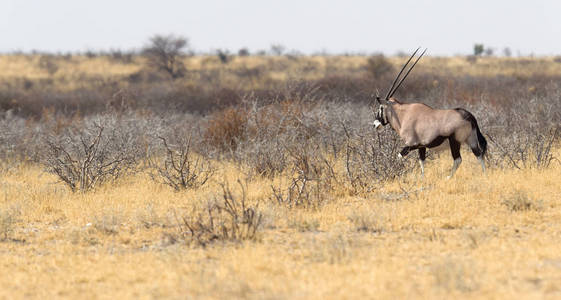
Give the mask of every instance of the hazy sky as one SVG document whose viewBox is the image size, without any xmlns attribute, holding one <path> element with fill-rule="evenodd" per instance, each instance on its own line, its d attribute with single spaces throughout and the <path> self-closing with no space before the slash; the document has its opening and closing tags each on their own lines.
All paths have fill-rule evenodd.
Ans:
<svg viewBox="0 0 561 300">
<path fill-rule="evenodd" d="M 311 53 L 324 50 L 330 53 L 381 51 L 389 55 L 401 50 L 408 52 L 418 46 L 428 47 L 431 55 L 471 54 L 475 42 L 496 48 L 500 54 L 504 47 L 510 47 L 513 53 L 544 55 L 561 54 L 561 1 L 475 0 L 468 1 L 438 0 L 363 1 L 293 0 L 274 1 L 244 0 L 231 1 L 213 0 L 188 1 L 170 0 L 145 1 L 139 0 L 101 0 L 91 1 L 69 0 L 0 0 L 0 52 L 41 50 L 46 51 L 78 51 L 116 48 L 125 49 L 139 49 L 151 35 L 171 33 L 188 37 L 194 51 L 208 51 L 220 48 L 234 52 L 245 46 L 251 50 L 268 49 L 274 43 L 306 53 Z"/>
</svg>

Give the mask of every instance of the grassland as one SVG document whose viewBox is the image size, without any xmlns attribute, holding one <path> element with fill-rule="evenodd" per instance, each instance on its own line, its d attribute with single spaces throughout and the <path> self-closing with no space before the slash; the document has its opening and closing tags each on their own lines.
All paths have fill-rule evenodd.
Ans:
<svg viewBox="0 0 561 300">
<path fill-rule="evenodd" d="M 225 65 L 215 56 L 194 56 L 182 58 L 182 62 L 189 71 L 208 71 L 217 70 L 225 73 L 232 70 L 252 70 L 263 68 L 261 76 L 270 80 L 303 79 L 316 80 L 330 74 L 350 75 L 354 76 L 362 75 L 368 62 L 369 56 L 319 56 L 291 57 L 251 56 L 245 57 L 233 56 Z M 87 78 L 93 78 L 112 79 L 125 77 L 141 70 L 146 61 L 143 57 L 135 56 L 125 62 L 102 56 L 92 58 L 78 55 L 71 56 L 25 55 L 0 55 L 0 79 L 7 80 L 26 78 L 31 80 L 48 79 L 56 81 L 71 83 L 78 83 Z M 507 76 L 556 75 L 561 74 L 561 63 L 559 57 L 541 57 L 537 58 L 517 57 L 510 58 L 480 57 L 474 62 L 463 56 L 454 57 L 423 57 L 423 63 L 416 67 L 416 72 L 428 72 L 436 74 L 444 72 L 449 74 L 492 77 L 500 75 Z M 407 57 L 386 57 L 394 66 L 400 66 L 406 61 Z M 47 60 L 58 67 L 49 71 Z M 61 90 L 72 86 L 60 86 Z M 250 89 L 255 86 L 245 86 Z"/>
<path fill-rule="evenodd" d="M 484 174 L 472 153 L 461 152 L 465 160 L 452 180 L 445 180 L 452 162 L 448 151 L 430 151 L 423 180 L 413 156 L 401 164 L 396 158 L 397 137 L 388 130 L 376 133 L 371 129 L 369 107 L 372 93 L 387 86 L 391 73 L 377 76 L 366 56 L 273 57 L 269 56 L 232 57 L 224 64 L 215 56 L 183 57 L 187 75 L 174 80 L 146 67 L 145 57 L 133 56 L 127 61 L 104 56 L 2 55 L 0 63 L 0 299 L 51 298 L 336 299 L 364 298 L 561 299 L 561 146 L 559 140 L 561 62 L 556 58 L 505 58 L 425 57 L 403 87 L 399 98 L 420 97 L 436 107 L 465 106 L 476 115 L 483 133 L 489 138 L 488 173 Z M 88 142 L 97 117 L 112 139 L 128 146 L 103 148 L 107 153 L 133 150 L 138 167 L 132 173 L 107 181 L 89 191 L 73 192 L 48 168 L 58 156 L 44 157 L 57 141 L 61 147 L 82 138 Z M 216 238 L 201 244 L 185 226 L 224 198 L 223 184 L 228 184 L 235 199 L 247 199 L 245 204 L 262 217 L 255 238 Z M 149 176 L 146 160 L 164 157 L 160 136 L 178 144 L 187 135 L 194 155 L 212 163 L 215 173 L 203 186 L 177 191 Z M 296 183 L 295 177 L 318 189 L 310 205 L 290 205 L 277 201 L 274 188 Z M 406 58 L 386 57 L 397 68 Z M 228 225 L 233 220 L 216 218 L 216 222 Z M 358 177 L 363 187 L 352 185 Z"/>
<path fill-rule="evenodd" d="M 0 55 L 1 77 L 8 77 L 51 78 L 50 74 L 39 63 L 42 57 L 51 57 L 61 64 L 56 73 L 60 76 L 71 77 L 75 74 L 111 77 L 121 75 L 128 75 L 140 69 L 146 58 L 134 56 L 128 61 L 124 62 L 101 56 L 92 58 L 80 55 L 62 56 L 15 54 L 13 55 Z M 475 62 L 471 61 L 464 56 L 442 57 L 434 57 L 426 56 L 416 70 L 429 69 L 440 71 L 447 69 L 452 72 L 472 75 L 483 74 L 490 76 L 520 73 L 527 76 L 529 72 L 538 72 L 546 74 L 558 74 L 561 70 L 561 64 L 558 57 L 513 57 L 509 58 L 489 57 L 478 57 Z M 210 55 L 183 57 L 182 61 L 189 70 L 218 69 L 235 69 L 243 67 L 252 68 L 280 63 L 290 65 L 294 69 L 315 66 L 319 67 L 319 72 L 309 76 L 319 78 L 329 67 L 341 70 L 345 69 L 349 70 L 366 65 L 369 56 L 276 56 L 233 56 L 227 64 L 221 63 L 218 57 Z M 401 65 L 406 61 L 408 57 L 390 56 L 386 58 L 394 64 Z"/>
<path fill-rule="evenodd" d="M 198 190 L 177 193 L 142 176 L 129 177 L 88 194 L 72 194 L 54 178 L 35 166 L 23 166 L 0 177 L 2 193 L 0 230 L 7 231 L 8 239 L 0 242 L 1 269 L 0 298 L 114 298 L 299 298 L 492 298 L 557 298 L 561 296 L 561 239 L 560 165 L 544 170 L 493 170 L 482 176 L 476 160 L 468 158 L 454 179 L 444 180 L 450 164 L 448 154 L 428 164 L 427 176 L 421 182 L 414 173 L 388 183 L 375 192 L 360 196 L 339 195 L 317 209 L 287 209 L 268 201 L 270 181 L 256 178 L 248 183 L 248 200 L 258 204 L 266 219 L 256 241 L 215 243 L 204 248 L 177 240 L 179 217 L 221 193 L 216 181 Z M 224 165 L 221 175 L 230 178 L 243 178 L 243 174 L 232 165 Z"/>
<path fill-rule="evenodd" d="M 248 98 L 257 98 L 266 101 L 281 99 L 293 100 L 296 95 L 313 91 L 317 100 L 368 102 L 376 89 L 383 91 L 406 58 L 402 57 L 380 58 L 389 62 L 393 69 L 378 71 L 375 63 L 371 65 L 371 57 L 361 56 L 231 56 L 225 64 L 216 56 L 196 56 L 184 57 L 180 60 L 186 69 L 184 77 L 170 79 L 169 75 L 147 67 L 147 61 L 143 56 L 135 55 L 127 59 L 104 56 L 89 57 L 78 55 L 45 55 L 0 55 L 0 108 L 17 112 L 21 115 L 38 119 L 47 110 L 80 115 L 98 113 L 105 109 L 108 103 L 123 91 L 129 96 L 125 102 L 134 109 L 140 108 L 165 113 L 169 110 L 207 113 L 219 107 L 238 104 Z M 561 71 L 560 57 L 518 58 L 478 57 L 474 60 L 459 57 L 425 57 L 398 93 L 399 97 L 428 99 L 439 104 L 450 99 L 471 103 L 483 101 L 499 105 L 510 105 L 518 100 L 538 96 L 550 96 L 554 91 L 551 82 L 558 82 Z"/>
</svg>

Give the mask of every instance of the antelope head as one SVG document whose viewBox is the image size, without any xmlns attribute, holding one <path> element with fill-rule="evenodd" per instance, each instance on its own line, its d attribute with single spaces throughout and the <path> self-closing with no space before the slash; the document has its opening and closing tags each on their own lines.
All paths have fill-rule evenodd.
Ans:
<svg viewBox="0 0 561 300">
<path fill-rule="evenodd" d="M 387 106 L 386 100 L 383 101 L 380 97 L 377 90 L 376 95 L 376 100 L 378 104 L 378 107 L 375 114 L 375 119 L 373 123 L 375 129 L 379 129 L 381 127 L 379 126 L 384 126 L 388 124 L 390 122 L 388 122 L 386 114 Z"/>
<path fill-rule="evenodd" d="M 392 84 L 385 97 L 382 99 L 376 91 L 376 99 L 378 103 L 378 109 L 376 110 L 375 121 L 373 122 L 374 128 L 379 130 L 380 126 L 386 126 L 389 122 L 387 116 L 387 111 L 390 99 L 401 85 L 406 78 L 420 59 L 423 56 L 427 49 L 425 49 L 402 77 L 401 76 L 408 65 L 412 59 L 420 49 L 419 46 L 413 53 L 404 65 L 394 80 Z"/>
</svg>

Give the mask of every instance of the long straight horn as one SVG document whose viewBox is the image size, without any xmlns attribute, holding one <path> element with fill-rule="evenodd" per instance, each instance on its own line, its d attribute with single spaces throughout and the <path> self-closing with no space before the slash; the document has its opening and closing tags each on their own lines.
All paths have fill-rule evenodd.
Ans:
<svg viewBox="0 0 561 300">
<path fill-rule="evenodd" d="M 417 63 L 425 53 L 427 50 L 427 48 L 425 48 L 425 49 L 416 60 L 412 66 L 411 66 L 407 72 L 403 77 L 399 83 L 391 93 L 390 93 L 389 97 L 392 97 L 393 95 L 401 85 L 405 79 Z"/>
<path fill-rule="evenodd" d="M 411 60 L 416 54 L 421 47 L 420 47 L 416 49 L 411 56 L 403 66 L 402 68 L 394 80 L 392 84 L 385 97 L 385 100 L 389 100 L 389 97 L 391 97 L 392 91 L 393 90 L 395 85 L 399 78 L 402 73 Z"/>
</svg>

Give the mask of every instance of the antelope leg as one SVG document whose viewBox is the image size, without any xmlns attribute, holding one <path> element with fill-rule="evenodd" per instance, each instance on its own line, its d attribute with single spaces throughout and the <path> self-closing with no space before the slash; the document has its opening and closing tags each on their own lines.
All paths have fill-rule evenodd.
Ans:
<svg viewBox="0 0 561 300">
<path fill-rule="evenodd" d="M 453 167 L 452 167 L 450 175 L 446 178 L 451 179 L 460 165 L 462 161 L 461 157 L 457 158 L 454 161 Z"/>
<path fill-rule="evenodd" d="M 424 162 L 426 158 L 426 148 L 422 147 L 418 149 L 419 155 L 419 162 L 421 170 L 421 177 L 424 177 Z"/>
<path fill-rule="evenodd" d="M 398 155 L 399 158 L 403 158 L 404 157 L 410 152 L 411 148 L 408 146 L 407 146 L 403 148 Z"/>
<path fill-rule="evenodd" d="M 461 144 L 453 138 L 450 138 L 449 140 L 451 152 L 454 162 L 450 175 L 449 174 L 448 179 L 452 178 L 462 161 L 460 151 Z"/>
<path fill-rule="evenodd" d="M 485 163 L 483 157 L 483 156 L 478 156 L 477 158 L 481 165 L 483 172 L 484 174 L 486 171 Z"/>
</svg>

